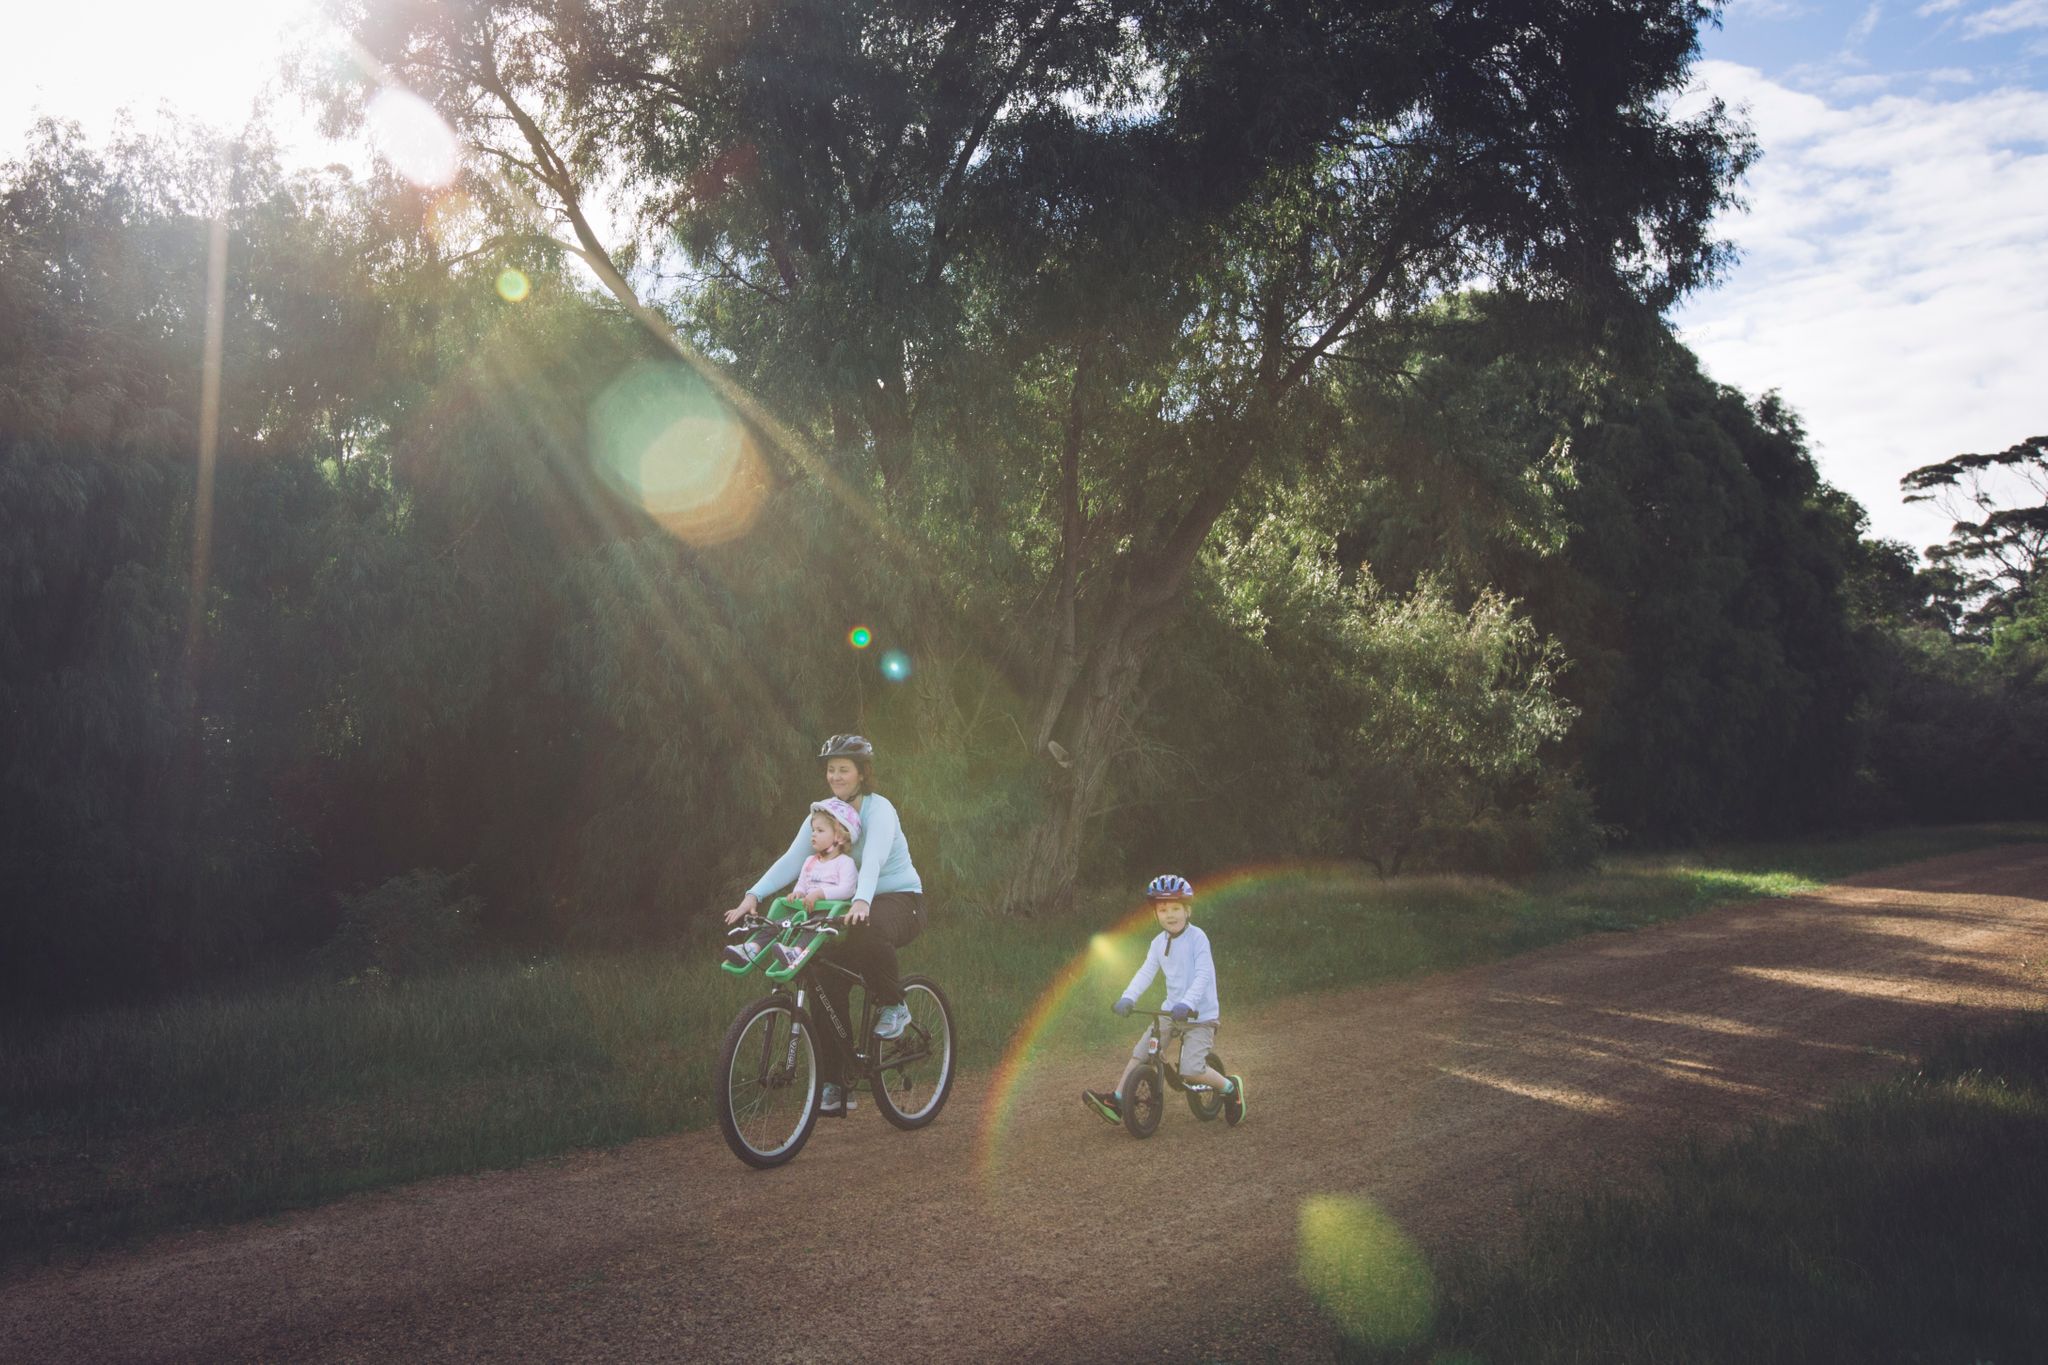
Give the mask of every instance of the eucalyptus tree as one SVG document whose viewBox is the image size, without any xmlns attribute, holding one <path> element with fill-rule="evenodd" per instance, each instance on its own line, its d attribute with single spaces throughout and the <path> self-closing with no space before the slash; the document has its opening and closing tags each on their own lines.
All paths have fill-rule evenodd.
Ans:
<svg viewBox="0 0 2048 1365">
<path fill-rule="evenodd" d="M 1680 111 L 1700 27 L 1718 8 L 1688 0 L 1573 0 L 1555 5 L 1119 0 L 950 3 L 909 0 L 342 0 L 361 78 L 334 85 L 332 107 L 346 120 L 377 85 L 401 84 L 429 100 L 461 136 L 474 191 L 503 205 L 507 232 L 548 232 L 582 260 L 621 306 L 660 332 L 872 541 L 875 558 L 905 555 L 910 584 L 928 576 L 1013 631 L 986 649 L 1017 690 L 1018 734 L 1043 763 L 1046 803 L 1005 899 L 1015 909 L 1059 903 L 1071 892 L 1084 830 L 1101 803 L 1140 677 L 1212 531 L 1255 476 L 1280 464 L 1343 469 L 1327 371 L 1379 362 L 1416 312 L 1476 280 L 1562 302 L 1581 319 L 1663 305 L 1710 277 L 1723 255 L 1710 227 L 1752 151 L 1745 130 L 1716 104 Z M 986 544 L 960 550 L 963 517 Z"/>
<path fill-rule="evenodd" d="M 403 243 L 378 199 L 331 172 L 286 176 L 259 137 L 228 141 L 182 132 L 89 145 L 75 127 L 45 121 L 0 172 L 0 885 L 0 997 L 68 1000 L 188 978 L 305 932 L 320 812 L 329 797 L 318 779 L 321 739 L 310 722 L 329 700 L 334 643 L 320 614 L 321 588 L 345 553 L 338 510 L 359 482 L 349 457 L 406 397 L 421 349 L 389 324 L 376 285 L 406 278 Z"/>
<path fill-rule="evenodd" d="M 2036 595 L 2044 565 L 2048 563 L 2048 436 L 2033 436 L 1997 453 L 1965 453 L 1913 470 L 1900 480 L 1909 501 L 1933 501 L 1954 519 L 1949 539 L 1927 551 L 1939 600 L 1953 605 L 1954 617 L 1977 631 L 2017 616 Z"/>
</svg>

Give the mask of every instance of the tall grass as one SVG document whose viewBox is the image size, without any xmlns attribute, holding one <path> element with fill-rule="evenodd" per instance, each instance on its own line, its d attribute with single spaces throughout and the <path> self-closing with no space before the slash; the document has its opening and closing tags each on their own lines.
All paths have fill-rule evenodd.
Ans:
<svg viewBox="0 0 2048 1365">
<path fill-rule="evenodd" d="M 323 984 L 76 1017 L 0 1041 L 0 1262 L 169 1228 L 253 1216 L 428 1175 L 481 1170 L 709 1123 L 709 1072 L 727 1022 L 763 985 L 715 970 L 712 938 L 703 934 L 685 948 L 630 956 L 480 965 L 443 977 L 373 986 Z M 1198 900 L 1233 1012 L 1288 994 L 1396 979 L 1500 957 L 1585 933 L 1634 928 L 1730 899 L 1792 894 L 1854 869 L 1998 842 L 2048 837 L 2048 826 L 1988 826 L 1617 861 L 1598 873 L 1515 886 L 1462 876 L 1378 880 L 1347 868 L 1282 871 Z M 1139 906 L 1127 892 L 1101 892 L 1069 916 L 1023 921 L 933 905 L 931 930 L 905 954 L 905 969 L 934 976 L 952 997 L 965 1067 L 990 1066 L 1026 1018 L 1050 1018 L 1052 1041 L 1100 1045 L 1129 1032 L 1103 1008 L 1123 985 L 1151 929 L 1147 922 L 1114 939 L 1099 936 Z M 1043 996 L 1079 956 L 1086 966 L 1076 985 L 1058 1001 Z"/>
<path fill-rule="evenodd" d="M 1418 1349 L 1358 1353 L 1360 1361 L 1655 1362 L 1684 1365 L 1730 1362 L 2015 1362 L 2048 1359 L 2048 1162 L 2048 1017 L 2033 1016 L 2008 1029 L 1956 1039 L 1908 1075 L 1837 1102 L 1808 1122 L 1760 1126 L 1736 1141 L 1677 1153 L 1650 1194 L 1550 1204 L 1533 1216 L 1515 1252 L 1448 1268 L 1435 1339 Z"/>
</svg>

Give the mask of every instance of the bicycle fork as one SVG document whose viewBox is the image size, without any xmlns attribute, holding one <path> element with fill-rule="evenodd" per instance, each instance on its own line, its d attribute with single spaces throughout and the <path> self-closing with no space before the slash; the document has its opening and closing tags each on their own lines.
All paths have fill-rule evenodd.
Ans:
<svg viewBox="0 0 2048 1365">
<path fill-rule="evenodd" d="M 786 1050 L 785 1067 L 788 1074 L 794 1074 L 799 1046 L 803 1033 L 803 1025 L 799 1021 L 799 1017 L 805 1006 L 806 992 L 799 988 L 795 996 L 795 1012 L 792 1016 L 792 1031 Z"/>
</svg>

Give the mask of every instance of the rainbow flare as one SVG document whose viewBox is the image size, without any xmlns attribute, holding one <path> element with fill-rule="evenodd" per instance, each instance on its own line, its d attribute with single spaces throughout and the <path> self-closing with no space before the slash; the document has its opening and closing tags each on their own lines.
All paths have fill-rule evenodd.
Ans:
<svg viewBox="0 0 2048 1365">
<path fill-rule="evenodd" d="M 976 1146 L 976 1170 L 984 1182 L 993 1176 L 1000 1159 L 1000 1144 L 1009 1127 L 1022 1079 L 1055 1019 L 1062 1017 L 1072 995 L 1089 974 L 1094 958 L 1115 953 L 1118 940 L 1150 928 L 1155 914 L 1148 901 L 1133 908 L 1110 929 L 1093 935 L 1088 946 L 1062 966 L 1011 1035 L 983 1103 Z M 1299 861 L 1250 865 L 1200 879 L 1195 884 L 1197 907 L 1230 909 L 1268 894 L 1287 882 L 1356 883 L 1370 875 L 1359 864 L 1335 861 Z"/>
</svg>

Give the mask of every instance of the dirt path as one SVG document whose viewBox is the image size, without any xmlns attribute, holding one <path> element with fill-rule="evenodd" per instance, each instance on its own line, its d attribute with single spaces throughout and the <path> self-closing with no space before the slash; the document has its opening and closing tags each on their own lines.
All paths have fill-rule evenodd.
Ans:
<svg viewBox="0 0 2048 1365">
<path fill-rule="evenodd" d="M 1082 1111 L 1076 1093 L 1114 1073 L 1115 1057 L 1049 1057 L 1024 1074 L 1000 1141 L 981 1141 L 988 1084 L 963 1084 L 932 1129 L 899 1135 L 867 1109 L 822 1131 L 790 1168 L 751 1174 L 708 1132 L 481 1177 L 440 1179 L 277 1220 L 164 1240 L 130 1253 L 0 1283 L 0 1360 L 319 1359 L 833 1360 L 1327 1358 L 1334 1331 L 1293 1277 L 1301 1201 L 1321 1193 L 1372 1200 L 1430 1254 L 1511 1228 L 1517 1192 L 1633 1178 L 1683 1131 L 1723 1132 L 1756 1116 L 1798 1113 L 1845 1086 L 1878 1077 L 1943 1032 L 2048 1001 L 2048 845 L 1963 854 L 1867 874 L 1807 898 L 1742 904 L 1635 934 L 1600 936 L 1427 981 L 1288 1002 L 1230 1022 L 1224 1052 L 1251 1078 L 1252 1118 L 1235 1131 L 1170 1108 L 1157 1137 L 1139 1144 Z"/>
</svg>

